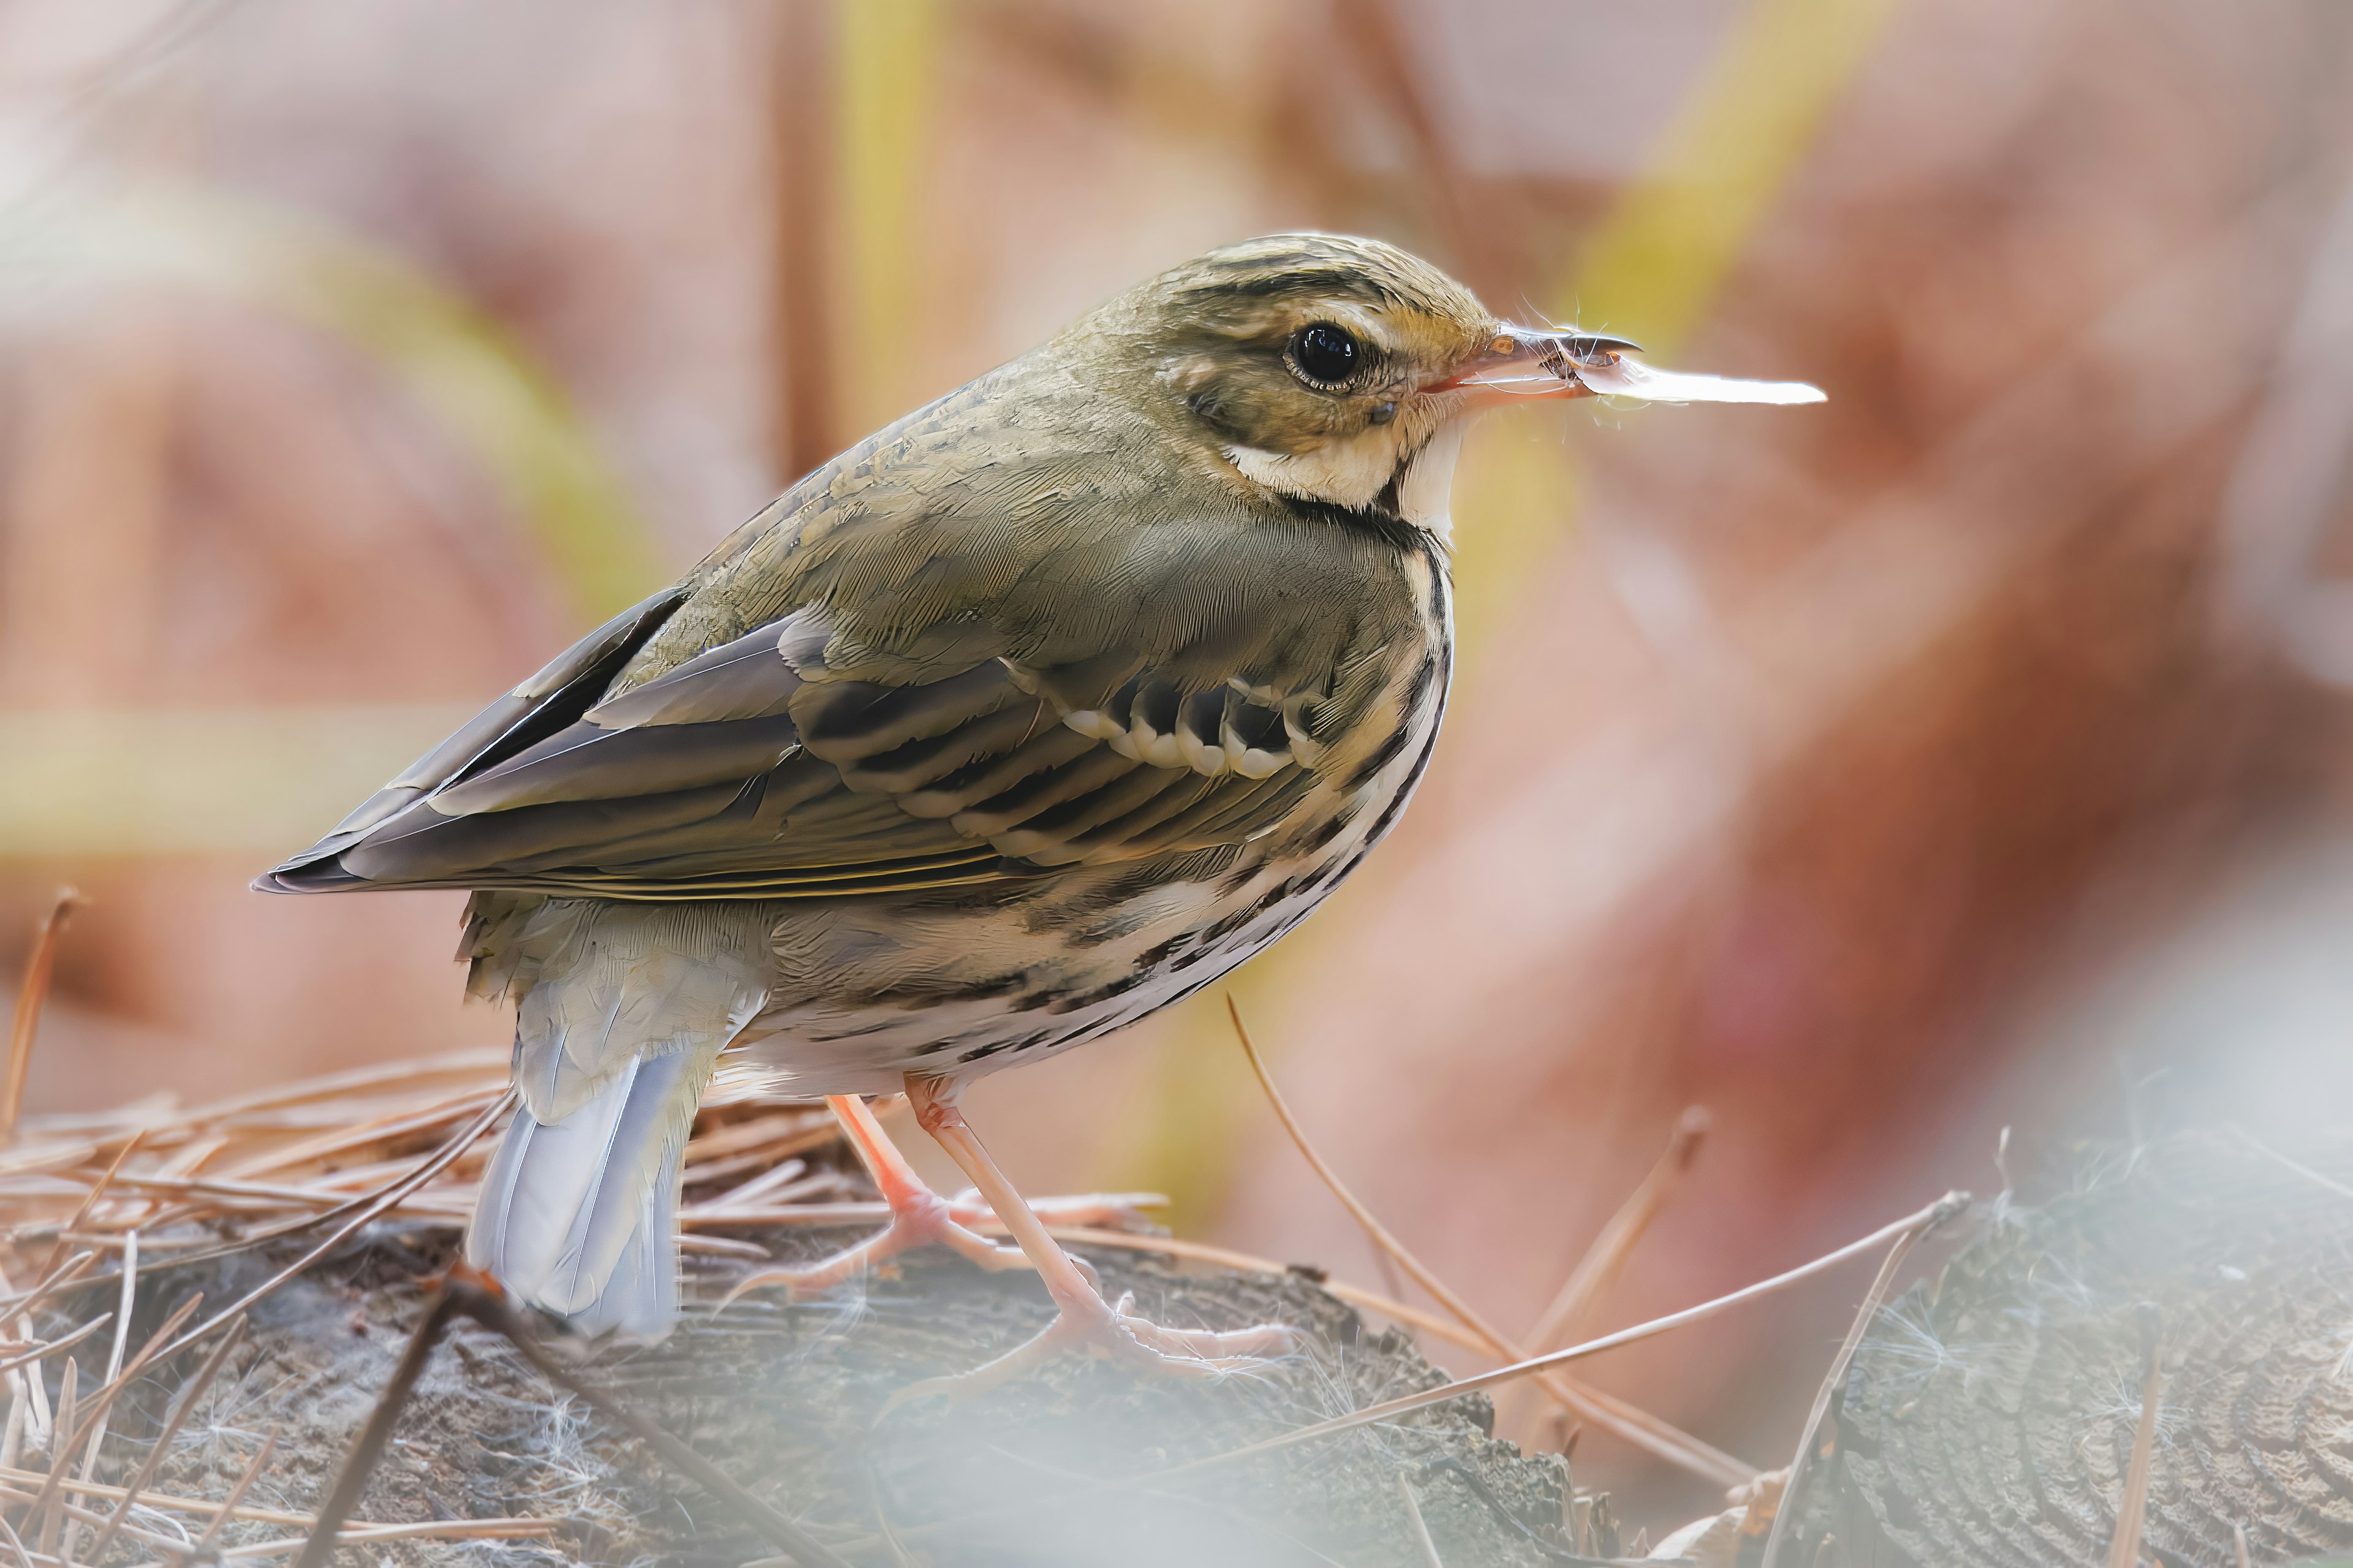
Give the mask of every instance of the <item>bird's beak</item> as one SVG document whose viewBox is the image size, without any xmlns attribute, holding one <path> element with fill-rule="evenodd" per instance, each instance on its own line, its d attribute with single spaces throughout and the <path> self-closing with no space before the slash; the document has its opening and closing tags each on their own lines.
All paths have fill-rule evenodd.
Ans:
<svg viewBox="0 0 2353 1568">
<path fill-rule="evenodd" d="M 1646 401 L 1798 404 L 1825 401 L 1824 393 L 1804 383 L 1751 381 L 1657 370 L 1624 356 L 1640 353 L 1640 345 L 1623 338 L 1567 329 L 1532 329 L 1505 325 L 1485 348 L 1453 375 L 1423 390 L 1431 391 L 1468 389 L 1498 400 L 1506 396 L 1625 396 Z"/>
</svg>

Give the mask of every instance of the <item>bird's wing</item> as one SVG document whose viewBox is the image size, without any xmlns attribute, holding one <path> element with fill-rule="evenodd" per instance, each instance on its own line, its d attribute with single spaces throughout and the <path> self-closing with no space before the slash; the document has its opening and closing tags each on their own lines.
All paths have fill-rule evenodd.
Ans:
<svg viewBox="0 0 2353 1568">
<path fill-rule="evenodd" d="M 849 679 L 827 656 L 837 629 L 821 608 L 796 609 L 612 695 L 620 671 L 682 601 L 657 597 L 594 634 L 443 744 L 316 846 L 261 879 L 271 890 L 311 891 L 390 886 L 501 889 L 629 899 L 777 898 L 913 889 L 1029 877 L 1046 868 L 1240 843 L 1281 819 L 1314 784 L 1344 669 L 1312 662 L 1283 686 L 1218 673 L 1224 650 L 1205 637 L 1154 654 L 1130 638 L 1059 663 L 1032 664 L 987 649 L 1008 642 L 1001 629 L 958 637 L 965 651 L 895 677 Z"/>
</svg>

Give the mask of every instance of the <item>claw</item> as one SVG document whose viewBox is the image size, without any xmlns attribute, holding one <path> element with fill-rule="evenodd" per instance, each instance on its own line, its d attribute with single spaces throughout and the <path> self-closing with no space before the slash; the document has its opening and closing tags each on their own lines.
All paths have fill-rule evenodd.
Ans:
<svg viewBox="0 0 2353 1568">
<path fill-rule="evenodd" d="M 782 1286 L 794 1301 L 839 1285 L 910 1249 L 934 1244 L 944 1246 L 980 1267 L 992 1271 L 1031 1267 L 1027 1258 L 1017 1248 L 997 1244 L 958 1223 L 950 1205 L 927 1191 L 895 1198 L 891 1224 L 882 1231 L 814 1265 L 801 1268 L 781 1267 L 760 1269 L 737 1281 L 719 1302 L 721 1311 L 753 1289 Z"/>
<path fill-rule="evenodd" d="M 876 1419 L 906 1404 L 932 1397 L 969 1398 L 1023 1375 L 1069 1350 L 1094 1352 L 1149 1374 L 1203 1380 L 1265 1373 L 1276 1358 L 1299 1348 L 1300 1331 L 1276 1323 L 1233 1331 L 1184 1330 L 1160 1325 L 1134 1311 L 1133 1293 L 1124 1293 L 1115 1304 L 1096 1294 L 1061 1303 L 1055 1321 L 1034 1337 L 1003 1355 L 968 1371 L 919 1381 L 895 1391 L 884 1403 Z"/>
</svg>

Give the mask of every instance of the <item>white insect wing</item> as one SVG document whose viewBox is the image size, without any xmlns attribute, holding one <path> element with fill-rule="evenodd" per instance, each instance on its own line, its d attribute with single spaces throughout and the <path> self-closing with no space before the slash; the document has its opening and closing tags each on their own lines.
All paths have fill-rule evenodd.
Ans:
<svg viewBox="0 0 2353 1568">
<path fill-rule="evenodd" d="M 1806 383 L 1757 381 L 1660 370 L 1620 356 L 1602 365 L 1577 364 L 1575 373 L 1578 381 L 1599 395 L 1630 397 L 1649 402 L 1799 405 L 1827 401 L 1823 391 Z"/>
</svg>

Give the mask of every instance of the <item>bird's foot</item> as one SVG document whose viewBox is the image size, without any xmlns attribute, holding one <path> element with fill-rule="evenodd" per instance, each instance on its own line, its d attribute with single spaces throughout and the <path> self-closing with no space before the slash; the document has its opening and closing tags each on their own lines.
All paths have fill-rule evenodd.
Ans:
<svg viewBox="0 0 2353 1568">
<path fill-rule="evenodd" d="M 1058 1316 L 1045 1330 L 1008 1352 L 969 1371 L 921 1381 L 898 1391 L 884 1405 L 884 1413 L 904 1403 L 936 1396 L 967 1398 L 1005 1384 L 1072 1351 L 1103 1356 L 1147 1374 L 1193 1379 L 1212 1379 L 1264 1373 L 1277 1358 L 1298 1348 L 1298 1331 L 1276 1323 L 1233 1331 L 1186 1330 L 1160 1324 L 1134 1311 L 1133 1293 L 1124 1293 L 1116 1302 L 1108 1301 L 1096 1290 L 1090 1289 L 1058 1296 Z"/>
<path fill-rule="evenodd" d="M 1032 1267 L 1020 1249 L 997 1243 L 973 1231 L 960 1219 L 961 1209 L 920 1185 L 889 1194 L 892 1219 L 883 1230 L 814 1265 L 799 1268 L 780 1267 L 758 1270 L 739 1280 L 720 1302 L 721 1310 L 753 1289 L 782 1286 L 794 1300 L 833 1288 L 910 1249 L 934 1244 L 944 1246 L 985 1269 L 998 1270 Z M 993 1217 L 984 1206 L 978 1215 L 983 1224 Z"/>
</svg>

